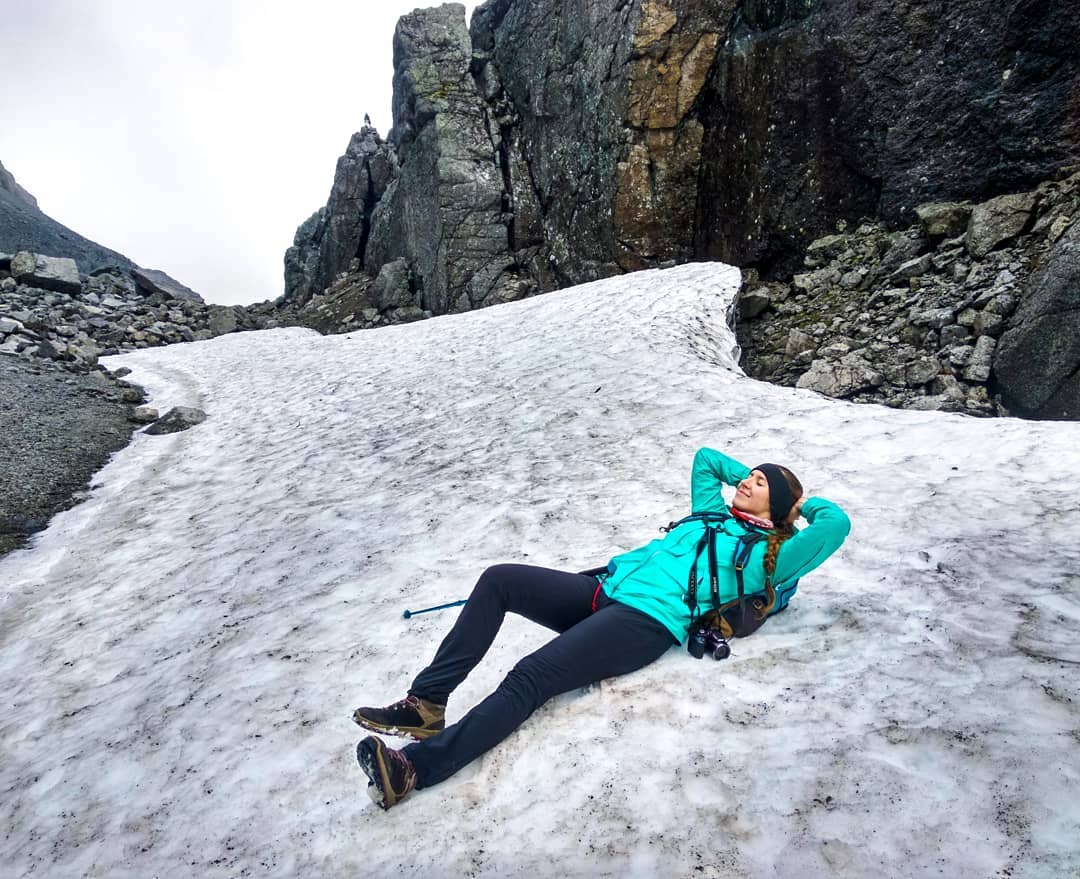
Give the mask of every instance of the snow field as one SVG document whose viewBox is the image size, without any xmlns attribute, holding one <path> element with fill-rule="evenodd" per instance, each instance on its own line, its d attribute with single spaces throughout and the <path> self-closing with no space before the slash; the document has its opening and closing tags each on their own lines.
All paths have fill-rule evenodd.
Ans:
<svg viewBox="0 0 1080 879">
<path fill-rule="evenodd" d="M 339 337 L 276 329 L 120 356 L 159 409 L 192 404 L 208 411 L 206 423 L 171 437 L 138 436 L 99 473 L 89 500 L 56 518 L 29 548 L 0 560 L 2 868 L 6 875 L 89 876 L 847 876 L 1051 877 L 1080 870 L 1080 693 L 1075 672 L 1080 616 L 1080 426 L 865 408 L 748 380 L 738 369 L 726 317 L 740 281 L 734 268 L 705 263 L 615 278 L 487 310 Z M 791 465 L 809 490 L 841 503 L 855 524 L 847 544 L 803 582 L 793 605 L 720 663 L 694 661 L 680 647 L 643 671 L 552 700 L 504 743 L 453 778 L 383 813 L 369 802 L 352 750 L 362 734 L 349 720 L 353 706 L 397 700 L 445 634 L 456 610 L 403 620 L 401 611 L 465 597 L 486 564 L 514 560 L 580 570 L 655 537 L 658 526 L 687 513 L 690 460 L 706 444 L 752 464 L 771 459 Z M 450 701 L 449 720 L 460 717 L 550 633 L 510 617 L 492 650 Z"/>
</svg>

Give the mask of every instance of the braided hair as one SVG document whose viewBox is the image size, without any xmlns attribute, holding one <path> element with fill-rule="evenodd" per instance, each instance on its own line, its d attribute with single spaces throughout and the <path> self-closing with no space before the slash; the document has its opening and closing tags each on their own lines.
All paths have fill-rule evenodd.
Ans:
<svg viewBox="0 0 1080 879">
<path fill-rule="evenodd" d="M 768 577 L 770 581 L 775 571 L 776 561 L 781 545 L 795 533 L 793 525 L 794 519 L 790 514 L 783 522 L 774 523 L 774 527 L 768 534 L 764 565 Z M 803 487 L 795 475 L 785 467 L 780 466 L 780 469 L 791 491 L 793 497 L 797 499 L 803 497 Z"/>
</svg>

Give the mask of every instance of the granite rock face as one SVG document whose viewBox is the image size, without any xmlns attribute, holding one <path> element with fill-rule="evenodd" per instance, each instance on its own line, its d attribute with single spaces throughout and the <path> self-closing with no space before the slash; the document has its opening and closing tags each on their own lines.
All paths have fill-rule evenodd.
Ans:
<svg viewBox="0 0 1080 879">
<path fill-rule="evenodd" d="M 339 158 L 328 203 L 298 228 L 293 245 L 285 255 L 285 299 L 301 306 L 328 287 L 339 273 L 348 270 L 352 259 L 359 259 L 363 268 L 373 211 L 397 173 L 396 157 L 392 148 L 380 138 L 375 129 L 366 125 L 352 137 L 344 155 Z"/>
<path fill-rule="evenodd" d="M 477 82 L 472 73 L 472 50 L 461 4 L 448 4 L 434 9 L 418 10 L 400 19 L 394 37 L 394 127 L 390 135 L 401 169 L 374 213 L 369 251 L 365 258 L 375 275 L 386 264 L 402 258 L 408 263 L 417 290 L 420 307 L 437 314 L 466 310 L 523 295 L 509 241 L 508 218 L 504 216 L 503 177 Z"/>
<path fill-rule="evenodd" d="M 619 161 L 624 158 L 628 129 L 624 123 L 629 89 L 622 73 L 630 62 L 638 13 L 637 5 L 593 0 L 576 4 L 573 14 L 560 13 L 557 3 L 490 2 L 477 9 L 470 24 L 476 69 L 489 108 L 488 113 L 503 173 L 507 207 L 511 217 L 510 245 L 538 290 L 546 290 L 620 273 L 616 190 Z M 630 221 L 645 210 L 624 192 L 620 213 Z"/>
<path fill-rule="evenodd" d="M 512 219 L 511 240 L 520 262 L 541 291 L 694 256 L 694 226 L 703 133 L 698 104 L 735 2 L 585 0 L 567 15 L 554 0 L 529 3 L 494 1 L 476 9 L 471 26 L 475 68 L 493 119 Z"/>
<path fill-rule="evenodd" d="M 1001 339 L 994 367 L 996 385 L 1007 405 L 1019 414 L 1031 417 L 1080 420 L 1080 222 L 1073 222 L 1055 244 L 1038 271 L 1033 274 L 1023 292 L 1020 306 Z"/>
<path fill-rule="evenodd" d="M 855 0 L 743 0 L 729 23 L 703 99 L 703 170 L 698 194 L 697 255 L 758 267 L 772 277 L 795 268 L 804 243 L 845 217 L 877 218 L 893 225 L 910 223 L 914 207 L 920 203 L 965 200 L 982 201 L 997 194 L 1028 189 L 1080 155 L 1080 53 L 1080 20 L 1068 2 L 965 0 L 942 5 L 919 2 L 866 3 Z"/>
<path fill-rule="evenodd" d="M 484 305 L 635 269 L 691 259 L 721 259 L 775 278 L 795 272 L 806 246 L 842 219 L 865 217 L 893 227 L 911 224 L 917 204 L 943 204 L 928 236 L 952 237 L 968 220 L 964 205 L 1030 189 L 1080 157 L 1080 56 L 1080 20 L 1063 0 L 959 1 L 939 8 L 912 0 L 877 5 L 854 0 L 582 0 L 568 7 L 559 0 L 491 0 L 476 9 L 467 33 L 459 4 L 414 12 L 401 20 L 395 39 L 394 151 L 399 169 L 374 208 L 341 219 L 344 243 L 318 273 L 304 242 L 322 242 L 333 209 L 301 226 L 287 273 L 289 295 L 298 301 L 325 290 L 353 257 L 371 279 L 388 261 L 407 260 L 422 307 L 435 313 Z M 970 245 L 984 254 L 1023 229 L 1023 209 L 1013 212 L 1019 228 L 985 226 Z M 368 246 L 361 245 L 361 216 L 370 217 Z"/>
<path fill-rule="evenodd" d="M 301 306 L 310 300 L 311 296 L 325 288 L 325 278 L 320 266 L 321 256 L 320 252 L 325 227 L 326 207 L 322 207 L 314 213 L 297 228 L 292 246 L 287 249 L 284 258 L 284 294 L 279 298 L 279 303 L 289 303 L 295 306 Z"/>
</svg>

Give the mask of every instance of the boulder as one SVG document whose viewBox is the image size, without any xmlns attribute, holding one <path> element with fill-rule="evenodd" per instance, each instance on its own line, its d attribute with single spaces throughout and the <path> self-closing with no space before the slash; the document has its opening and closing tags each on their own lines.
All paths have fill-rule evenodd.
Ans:
<svg viewBox="0 0 1080 879">
<path fill-rule="evenodd" d="M 880 277 L 891 274 L 905 264 L 909 264 L 926 252 L 928 244 L 925 238 L 902 232 L 898 232 L 890 235 L 887 240 L 887 248 L 875 270 L 875 274 Z"/>
<path fill-rule="evenodd" d="M 380 311 L 394 308 L 415 306 L 417 302 L 410 285 L 410 269 L 406 259 L 397 259 L 383 265 L 371 287 L 369 293 L 373 306 Z"/>
<path fill-rule="evenodd" d="M 813 390 L 831 397 L 846 397 L 862 391 L 878 387 L 886 382 L 883 375 L 855 352 L 842 357 L 840 363 L 832 363 L 822 359 L 817 359 L 812 362 L 809 370 L 800 377 L 796 387 Z"/>
<path fill-rule="evenodd" d="M 387 314 L 392 323 L 405 323 L 419 320 L 432 315 L 416 306 L 406 306 L 392 309 Z"/>
<path fill-rule="evenodd" d="M 771 298 L 767 287 L 760 287 L 749 291 L 743 290 L 740 294 L 738 302 L 738 312 L 740 320 L 750 320 L 760 315 L 771 305 Z"/>
<path fill-rule="evenodd" d="M 930 254 L 925 254 L 921 256 L 914 258 L 903 263 L 892 273 L 890 280 L 894 282 L 898 281 L 922 276 L 926 274 L 931 270 L 932 264 L 932 259 Z"/>
<path fill-rule="evenodd" d="M 868 277 L 869 273 L 867 269 L 861 267 L 844 273 L 840 279 L 840 285 L 846 289 L 854 289 L 860 287 Z"/>
<path fill-rule="evenodd" d="M 62 257 L 54 257 L 31 253 L 27 251 L 20 251 L 11 258 L 10 272 L 17 281 L 26 285 L 69 294 L 78 294 L 81 290 L 81 283 L 78 266 L 73 259 Z"/>
<path fill-rule="evenodd" d="M 934 379 L 930 386 L 931 394 L 957 403 L 962 402 L 966 399 L 967 394 L 964 388 L 954 375 L 948 374 L 941 374 Z"/>
<path fill-rule="evenodd" d="M 912 324 L 918 326 L 925 326 L 935 329 L 940 329 L 953 322 L 954 309 L 949 307 L 937 307 L 922 309 L 914 309 L 910 312 L 909 319 Z"/>
<path fill-rule="evenodd" d="M 63 359 L 63 355 L 59 349 L 49 340 L 42 340 L 37 345 L 35 355 L 44 359 L 53 360 L 59 360 Z"/>
<path fill-rule="evenodd" d="M 237 311 L 233 308 L 225 306 L 211 306 L 208 313 L 207 326 L 212 336 L 218 336 L 234 332 L 238 327 Z"/>
<path fill-rule="evenodd" d="M 993 386 L 999 391 L 1006 406 L 1015 413 L 1037 418 L 1066 419 L 1080 418 L 1080 257 L 1080 224 L 1074 224 L 1053 246 L 1040 267 L 1033 273 L 1023 291 L 1018 308 L 998 344 L 993 364 Z"/>
<path fill-rule="evenodd" d="M 136 285 L 144 294 L 161 296 L 165 299 L 184 300 L 193 302 L 202 303 L 203 299 L 199 294 L 159 270 L 134 268 L 131 273 Z"/>
<path fill-rule="evenodd" d="M 847 236 L 836 234 L 831 234 L 815 240 L 809 244 L 806 251 L 807 265 L 821 265 L 838 256 L 847 245 Z"/>
<path fill-rule="evenodd" d="M 817 353 L 823 358 L 829 360 L 837 360 L 844 355 L 848 354 L 853 349 L 853 345 L 850 341 L 844 340 L 838 340 L 819 349 Z"/>
<path fill-rule="evenodd" d="M 974 349 L 974 345 L 964 345 L 963 344 L 953 346 L 943 352 L 947 357 L 950 364 L 957 367 L 966 365 L 970 360 Z"/>
<path fill-rule="evenodd" d="M 785 349 L 785 355 L 789 358 L 794 358 L 803 353 L 813 351 L 817 346 L 816 340 L 809 334 L 799 329 L 795 328 L 789 331 Z"/>
<path fill-rule="evenodd" d="M 1016 307 L 1017 303 L 1017 298 L 1015 294 L 1011 292 L 1004 292 L 993 295 L 985 304 L 985 311 L 993 313 L 1002 316 L 1007 316 L 1012 314 Z"/>
<path fill-rule="evenodd" d="M 923 385 L 931 381 L 940 373 L 941 365 L 936 357 L 926 356 L 917 359 L 906 365 L 904 373 L 904 379 L 906 384 L 913 386 Z"/>
<path fill-rule="evenodd" d="M 1060 238 L 1065 231 L 1072 223 L 1072 217 L 1060 216 L 1053 220 L 1048 229 L 1048 237 L 1050 241 L 1055 242 Z"/>
<path fill-rule="evenodd" d="M 792 280 L 792 286 L 796 291 L 810 295 L 816 295 L 833 284 L 838 284 L 843 274 L 835 268 L 825 267 L 808 273 L 796 274 Z"/>
<path fill-rule="evenodd" d="M 979 337 L 969 358 L 966 367 L 963 372 L 963 376 L 967 381 L 986 382 L 991 374 L 993 355 L 997 342 L 992 336 L 984 335 Z"/>
<path fill-rule="evenodd" d="M 973 207 L 968 203 L 945 202 L 924 204 L 916 207 L 915 211 L 922 228 L 924 234 L 929 237 L 936 238 L 942 237 L 953 238 L 965 232 Z"/>
<path fill-rule="evenodd" d="M 20 335 L 12 334 L 7 336 L 0 336 L 0 354 L 19 354 L 32 344 L 30 340 Z"/>
<path fill-rule="evenodd" d="M 181 432 L 206 420 L 206 413 L 199 409 L 190 407 L 177 406 L 171 409 L 143 432 L 150 435 L 160 435 Z"/>
<path fill-rule="evenodd" d="M 905 408 L 917 411 L 947 411 L 956 406 L 956 401 L 946 395 L 940 394 L 916 397 L 906 404 Z"/>
<path fill-rule="evenodd" d="M 129 308 L 130 304 L 124 299 L 110 294 L 101 298 L 100 305 L 103 307 L 114 310 Z"/>
<path fill-rule="evenodd" d="M 996 336 L 1001 332 L 1005 323 L 1005 319 L 1002 315 L 988 309 L 977 313 L 973 326 L 974 333 L 978 336 L 985 336 L 983 335 Z"/>
<path fill-rule="evenodd" d="M 66 352 L 67 356 L 77 363 L 89 366 L 93 366 L 97 364 L 100 351 L 92 342 L 86 341 L 87 342 L 72 343 L 67 346 Z"/>
<path fill-rule="evenodd" d="M 984 257 L 997 246 L 1016 237 L 1029 224 L 1038 196 L 1034 191 L 997 197 L 975 207 L 971 213 L 965 238 L 965 245 L 969 253 L 976 258 Z"/>
<path fill-rule="evenodd" d="M 131 421 L 144 424 L 151 424 L 159 419 L 159 413 L 157 409 L 149 406 L 139 406 L 134 408 L 130 418 Z"/>
</svg>

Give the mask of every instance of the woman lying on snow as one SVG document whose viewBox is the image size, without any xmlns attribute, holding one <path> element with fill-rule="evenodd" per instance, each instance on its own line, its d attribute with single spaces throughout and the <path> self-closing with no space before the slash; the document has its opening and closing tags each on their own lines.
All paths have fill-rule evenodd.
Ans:
<svg viewBox="0 0 1080 879">
<path fill-rule="evenodd" d="M 495 565 L 482 574 L 457 620 L 428 667 L 417 676 L 404 699 L 386 708 L 357 708 L 353 721 L 370 730 L 412 737 L 418 741 L 394 751 L 373 735 L 358 743 L 357 759 L 370 780 L 369 794 L 386 810 L 414 789 L 436 785 L 504 739 L 547 700 L 560 693 L 642 668 L 691 635 L 689 647 L 696 656 L 702 656 L 703 629 L 714 628 L 707 643 L 726 652 L 725 636 L 748 634 L 788 601 L 795 580 L 823 563 L 841 544 L 850 530 L 850 520 L 838 506 L 824 499 L 803 497 L 801 484 L 788 469 L 769 463 L 751 469 L 720 452 L 702 448 L 694 458 L 691 487 L 693 516 L 671 526 L 664 537 L 615 558 L 598 575 L 566 572 L 515 564 Z M 447 698 L 481 660 L 492 643 L 508 610 L 561 633 L 514 667 L 496 690 L 455 724 L 443 728 Z M 724 484 L 738 488 L 730 508 L 721 494 Z M 739 549 L 749 549 L 744 570 L 738 571 L 734 559 Z M 792 525 L 801 513 L 810 525 L 799 532 Z M 740 578 L 745 596 L 755 596 L 754 602 L 739 602 Z M 693 595 L 687 587 L 692 578 L 696 585 Z M 715 610 L 701 617 L 702 607 Z"/>
</svg>

